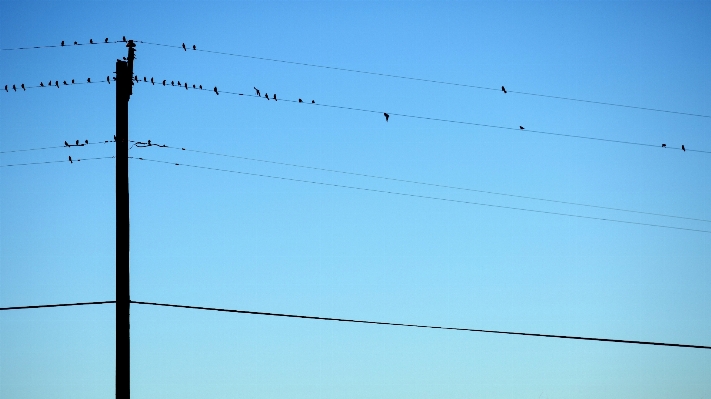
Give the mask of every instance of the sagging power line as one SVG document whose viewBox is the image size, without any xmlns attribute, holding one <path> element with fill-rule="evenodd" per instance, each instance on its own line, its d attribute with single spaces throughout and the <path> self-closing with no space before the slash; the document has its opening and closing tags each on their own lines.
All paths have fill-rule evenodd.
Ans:
<svg viewBox="0 0 711 399">
<path fill-rule="evenodd" d="M 89 158 L 72 158 L 70 155 L 68 159 L 51 161 L 34 162 L 14 164 L 0 165 L 0 167 L 10 167 L 25 166 L 46 164 L 63 163 L 67 162 L 71 164 L 75 162 L 87 161 L 92 160 L 96 160 L 111 159 L 116 157 L 114 156 L 101 157 Z"/>
<path fill-rule="evenodd" d="M 103 44 L 107 44 L 126 43 L 127 41 L 124 35 L 122 40 L 112 41 L 107 37 L 102 40 L 93 41 L 95 40 L 89 38 L 89 42 L 82 42 L 74 41 L 73 43 L 67 42 L 63 40 L 57 45 L 52 45 L 34 46 L 28 47 L 6 48 L 0 49 L 0 51 L 28 50 L 34 49 L 53 48 L 57 48 L 79 46 L 90 45 Z"/>
</svg>

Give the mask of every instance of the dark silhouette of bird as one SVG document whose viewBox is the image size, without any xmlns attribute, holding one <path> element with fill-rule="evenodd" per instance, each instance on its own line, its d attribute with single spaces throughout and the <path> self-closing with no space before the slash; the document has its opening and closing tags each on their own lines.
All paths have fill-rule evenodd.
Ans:
<svg viewBox="0 0 711 399">
<path fill-rule="evenodd" d="M 123 35 L 122 40 L 123 42 L 127 42 L 125 35 L 124 37 Z"/>
<path fill-rule="evenodd" d="M 22 84 L 21 85 L 22 90 L 23 88 L 23 91 L 27 91 L 26 90 L 24 83 Z"/>
<path fill-rule="evenodd" d="M 72 78 L 72 84 L 76 83 L 75 82 L 74 78 L 73 80 Z"/>
<path fill-rule="evenodd" d="M 43 82 L 40 82 L 40 87 L 44 87 L 44 86 Z M 14 90 L 14 86 L 13 84 L 13 88 Z"/>
<path fill-rule="evenodd" d="M 64 86 L 65 85 L 67 85 L 69 84 L 65 81 L 67 80 L 63 81 Z"/>
<path fill-rule="evenodd" d="M 193 89 L 196 89 L 196 85 L 194 83 L 192 86 Z"/>
<path fill-rule="evenodd" d="M 103 43 L 108 43 L 108 40 L 110 39 L 106 38 L 105 37 L 105 42 Z"/>
<path fill-rule="evenodd" d="M 503 85 L 501 88 L 501 89 L 506 95 L 507 91 Z"/>
<path fill-rule="evenodd" d="M 182 86 L 181 85 L 180 81 L 177 82 L 178 86 Z"/>
<path fill-rule="evenodd" d="M 171 81 L 171 85 L 174 86 L 174 81 Z"/>
<path fill-rule="evenodd" d="M 519 126 L 520 130 L 524 130 L 524 127 L 523 126 Z"/>
<path fill-rule="evenodd" d="M 203 89 L 202 85 L 199 85 L 199 89 L 202 90 L 203 90 Z"/>
<path fill-rule="evenodd" d="M 268 101 L 269 99 L 268 93 L 265 93 L 265 97 Z"/>
<path fill-rule="evenodd" d="M 164 81 L 162 83 L 164 87 L 166 84 L 166 80 L 162 80 Z"/>
<path fill-rule="evenodd" d="M 71 156 L 68 157 L 68 158 L 71 164 L 72 163 L 73 163 Z"/>
<path fill-rule="evenodd" d="M 215 86 L 213 90 L 214 91 L 216 95 L 220 95 L 219 94 L 217 87 Z"/>
<path fill-rule="evenodd" d="M 107 76 L 107 80 L 106 78 L 107 82 L 108 83 L 110 84 L 110 76 Z"/>
<path fill-rule="evenodd" d="M 303 103 L 303 100 L 299 98 L 298 101 L 299 103 Z"/>
<path fill-rule="evenodd" d="M 6 92 L 10 92 L 8 91 L 8 87 L 6 84 L 5 87 L 4 87 L 6 91 Z"/>
<path fill-rule="evenodd" d="M 79 140 L 76 140 L 76 143 L 74 144 L 79 145 Z"/>
<path fill-rule="evenodd" d="M 122 57 L 122 58 L 125 62 L 127 60 L 126 57 Z"/>
<path fill-rule="evenodd" d="M 152 76 L 151 81 L 151 82 L 154 86 L 154 79 Z"/>
<path fill-rule="evenodd" d="M 662 148 L 666 148 L 667 145 L 663 143 L 662 146 Z"/>
<path fill-rule="evenodd" d="M 15 92 L 16 90 L 16 85 L 15 87 L 14 83 L 12 87 Z"/>
<path fill-rule="evenodd" d="M 388 122 L 390 115 L 388 113 L 384 113 L 384 114 L 386 121 L 387 122 Z"/>
<path fill-rule="evenodd" d="M 55 81 L 55 85 L 58 89 L 59 87 L 59 82 L 57 81 Z"/>
<path fill-rule="evenodd" d="M 186 47 L 185 43 L 182 43 L 182 48 L 183 48 L 185 52 L 186 50 L 187 52 Z"/>
<path fill-rule="evenodd" d="M 186 83 L 184 83 L 184 86 L 187 91 L 188 88 L 188 84 Z"/>
<path fill-rule="evenodd" d="M 153 144 L 151 144 L 151 140 L 148 140 L 147 142 L 149 147 L 150 146 Z"/>
<path fill-rule="evenodd" d="M 94 44 L 93 39 L 90 39 L 90 44 Z"/>
<path fill-rule="evenodd" d="M 91 82 L 90 78 L 87 78 L 87 83 L 91 83 Z"/>
<path fill-rule="evenodd" d="M 273 98 L 276 102 L 277 100 L 276 94 L 273 94 Z"/>
<path fill-rule="evenodd" d="M 77 41 L 74 41 L 74 45 L 78 45 Z"/>
<path fill-rule="evenodd" d="M 313 99 L 311 103 L 314 104 L 315 104 L 315 102 Z"/>
<path fill-rule="evenodd" d="M 116 141 L 116 135 L 113 136 L 114 141 Z M 124 38 L 125 38 L 125 37 L 124 36 Z"/>
<path fill-rule="evenodd" d="M 193 50 L 196 50 L 196 45 L 194 45 L 192 46 Z"/>
<path fill-rule="evenodd" d="M 71 147 L 70 146 L 67 141 L 64 141 L 64 145 L 67 147 Z"/>
<path fill-rule="evenodd" d="M 88 144 L 88 140 L 85 140 L 85 144 Z"/>
<path fill-rule="evenodd" d="M 144 75 L 143 81 L 146 82 L 147 82 L 147 79 Z"/>
<path fill-rule="evenodd" d="M 683 144 L 681 147 L 684 152 L 686 151 L 685 147 Z"/>
<path fill-rule="evenodd" d="M 65 46 L 65 42 L 63 41 L 61 41 L 61 46 Z"/>
<path fill-rule="evenodd" d="M 258 96 L 262 96 L 260 94 L 260 90 L 255 87 L 253 87 L 256 92 L 257 97 Z"/>
<path fill-rule="evenodd" d="M 139 82 L 139 78 L 140 77 L 136 76 L 134 78 L 136 82 Z"/>
</svg>

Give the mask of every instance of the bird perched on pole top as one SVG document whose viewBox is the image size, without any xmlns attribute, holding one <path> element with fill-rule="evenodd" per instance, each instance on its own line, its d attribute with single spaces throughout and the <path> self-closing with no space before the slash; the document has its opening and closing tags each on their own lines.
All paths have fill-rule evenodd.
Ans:
<svg viewBox="0 0 711 399">
<path fill-rule="evenodd" d="M 387 122 L 388 122 L 390 115 L 388 113 L 384 113 L 384 114 L 386 121 Z"/>
<path fill-rule="evenodd" d="M 216 95 L 220 95 L 219 94 L 217 87 L 215 85 L 214 89 L 213 89 Z"/>
<path fill-rule="evenodd" d="M 185 52 L 186 50 L 187 52 L 186 47 L 185 43 L 182 43 L 182 48 L 183 48 Z"/>
<path fill-rule="evenodd" d="M 507 91 L 503 85 L 501 88 L 501 89 L 504 93 L 505 95 L 507 92 Z"/>
</svg>

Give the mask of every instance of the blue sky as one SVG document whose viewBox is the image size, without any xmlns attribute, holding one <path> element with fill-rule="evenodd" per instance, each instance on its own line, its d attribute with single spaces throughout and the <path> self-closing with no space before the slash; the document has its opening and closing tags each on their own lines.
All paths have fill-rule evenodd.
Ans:
<svg viewBox="0 0 711 399">
<path fill-rule="evenodd" d="M 131 214 L 131 295 L 134 300 L 335 317 L 554 334 L 711 345 L 711 234 L 549 215 L 329 187 L 134 160 L 130 164 Z M 0 2 L 0 47 L 6 48 L 126 38 L 239 54 L 536 93 L 711 115 L 711 38 L 708 2 L 127 2 L 4 2 Z M 709 351 L 307 321 L 133 305 L 132 310 L 132 393 L 134 398 L 244 397 L 337 398 L 548 398 L 711 397 Z M 387 124 L 382 115 L 139 84 L 130 102 L 130 138 L 200 151 L 504 193 L 711 220 L 711 158 L 708 154 L 576 139 L 392 116 Z M 280 98 L 517 128 L 711 151 L 710 119 L 613 107 L 344 72 L 138 44 L 135 74 L 251 94 L 253 86 Z M 91 161 L 0 168 L 0 306 L 113 300 L 115 284 L 114 160 Z M 0 313 L 0 396 L 11 398 L 109 398 L 114 396 L 114 306 L 104 305 L 6 312 Z M 68 140 L 108 141 L 114 134 L 114 85 L 96 84 L 0 93 L 0 151 L 57 146 Z M 159 148 L 133 148 L 131 156 L 259 174 L 528 209 L 711 231 L 711 223 L 611 211 L 381 180 Z M 127 50 L 119 44 L 0 52 L 0 85 L 105 78 Z M 112 156 L 113 145 L 0 154 L 0 165 Z"/>
</svg>

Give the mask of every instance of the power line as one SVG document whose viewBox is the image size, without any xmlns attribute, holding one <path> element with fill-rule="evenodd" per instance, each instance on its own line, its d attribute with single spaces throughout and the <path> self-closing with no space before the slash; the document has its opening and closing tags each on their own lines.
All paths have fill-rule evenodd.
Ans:
<svg viewBox="0 0 711 399">
<path fill-rule="evenodd" d="M 661 346 L 702 349 L 711 349 L 711 346 L 696 345 L 629 340 L 560 335 L 505 331 L 465 328 L 424 325 L 373 321 L 313 316 L 265 312 L 231 309 L 182 305 L 137 301 L 132 300 L 131 303 L 144 305 L 212 311 L 276 317 L 294 318 L 312 320 L 379 325 L 420 328 L 425 329 L 433 329 L 496 334 L 537 337 L 592 341 L 629 344 Z"/>
<path fill-rule="evenodd" d="M 14 307 L 1 307 L 0 311 L 11 310 L 35 309 L 44 308 L 66 307 L 73 306 L 95 305 L 116 303 L 113 300 L 111 301 L 85 302 L 57 304 L 41 305 L 20 306 Z"/>
<path fill-rule="evenodd" d="M 377 179 L 441 188 L 495 195 L 524 199 L 540 201 L 608 210 L 633 213 L 654 216 L 673 218 L 711 223 L 711 220 L 657 213 L 603 206 L 549 199 L 497 192 L 485 190 L 468 188 L 432 183 L 395 178 L 352 172 L 309 166 L 259 159 L 233 155 L 205 151 L 197 150 L 181 147 L 174 147 L 166 145 L 156 145 L 154 144 L 138 148 L 156 147 L 163 148 L 167 148 L 203 154 L 271 164 L 333 173 Z"/>
<path fill-rule="evenodd" d="M 58 80 L 54 80 L 55 84 L 52 84 L 53 80 L 48 81 L 48 85 L 44 85 L 44 82 L 40 82 L 40 84 L 34 86 L 24 85 L 24 83 L 19 84 L 5 85 L 1 90 L 7 93 L 24 91 L 28 89 L 51 88 L 58 88 L 66 86 L 71 86 L 87 84 L 108 83 L 110 84 L 110 81 L 98 79 L 87 78 L 87 82 L 77 82 L 72 78 L 70 83 L 65 80 L 60 84 Z M 107 80 L 109 77 L 107 74 Z"/>
<path fill-rule="evenodd" d="M 224 52 L 194 48 L 195 51 L 264 61 L 333 70 L 344 72 L 363 74 L 377 76 L 422 82 L 454 86 L 483 90 L 500 92 L 502 89 L 490 87 L 434 80 L 410 77 L 404 76 L 359 70 L 291 61 Z M 569 97 L 548 95 L 507 89 L 506 93 L 540 97 L 569 101 L 626 108 L 696 117 L 711 118 L 711 116 L 707 115 L 645 107 L 636 106 L 607 102 L 580 99 Z M 184 47 L 141 41 L 137 41 L 140 43 L 164 47 L 176 48 L 180 49 Z"/>
<path fill-rule="evenodd" d="M 0 165 L 0 167 L 26 166 L 33 165 L 47 164 L 58 163 L 64 163 L 68 162 L 70 163 L 83 161 L 108 159 L 115 158 L 114 156 L 109 156 L 105 157 L 87 158 L 78 159 L 50 161 L 39 162 L 27 163 L 18 164 Z"/>
<path fill-rule="evenodd" d="M 33 49 L 56 48 L 67 48 L 79 46 L 87 46 L 101 44 L 110 44 L 123 43 L 126 41 L 110 41 L 106 37 L 104 41 L 93 42 L 93 39 L 90 39 L 90 42 L 81 42 L 76 41 L 70 44 L 63 41 L 57 45 L 52 45 L 34 46 L 28 47 L 6 48 L 0 49 L 0 51 L 30 50 Z"/>
<path fill-rule="evenodd" d="M 188 164 L 156 160 L 139 157 L 128 157 L 133 159 L 172 165 L 190 167 L 200 169 L 232 173 L 256 177 L 260 177 L 280 180 L 349 189 L 408 197 L 441 201 L 471 205 L 528 212 L 585 219 L 626 224 L 669 229 L 705 233 L 711 233 L 711 231 L 707 230 L 695 229 L 637 222 L 606 218 L 579 215 L 523 208 L 459 200 L 445 198 L 411 194 L 382 190 L 351 186 L 313 181 L 290 178 L 261 174 L 251 173 L 225 169 L 215 168 Z"/>
<path fill-rule="evenodd" d="M 79 145 L 68 145 L 70 146 L 65 145 L 57 146 L 45 147 L 25 149 L 11 150 L 4 151 L 0 151 L 0 154 L 12 153 L 23 152 L 36 151 L 52 149 L 67 148 L 71 147 L 91 145 L 100 144 L 115 143 L 111 140 L 109 141 L 104 141 L 84 143 Z"/>
</svg>

